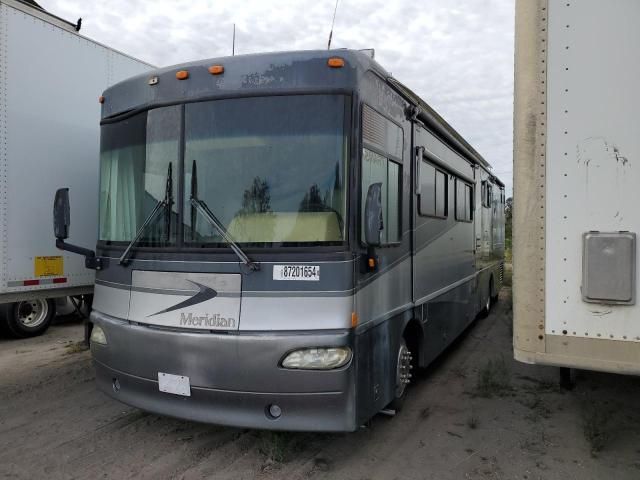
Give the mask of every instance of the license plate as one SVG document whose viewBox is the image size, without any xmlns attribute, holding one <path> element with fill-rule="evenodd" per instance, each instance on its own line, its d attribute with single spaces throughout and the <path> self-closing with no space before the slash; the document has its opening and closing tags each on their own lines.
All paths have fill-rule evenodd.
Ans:
<svg viewBox="0 0 640 480">
<path fill-rule="evenodd" d="M 185 376 L 176 375 L 160 372 L 158 372 L 158 377 L 159 391 L 184 396 L 191 396 L 189 377 Z"/>
<path fill-rule="evenodd" d="M 276 280 L 310 281 L 320 281 L 320 267 L 312 265 L 274 265 L 273 270 L 273 279 Z"/>
</svg>

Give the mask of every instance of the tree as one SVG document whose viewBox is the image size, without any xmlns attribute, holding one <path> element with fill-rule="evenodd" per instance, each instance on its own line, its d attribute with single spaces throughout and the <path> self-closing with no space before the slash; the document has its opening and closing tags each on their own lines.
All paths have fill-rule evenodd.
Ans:
<svg viewBox="0 0 640 480">
<path fill-rule="evenodd" d="M 250 188 L 246 189 L 243 194 L 243 200 L 242 207 L 238 213 L 240 215 L 256 213 L 264 213 L 271 212 L 270 197 L 270 188 L 266 180 L 263 180 L 259 177 L 255 177 Z"/>
<path fill-rule="evenodd" d="M 506 247 L 510 249 L 512 244 L 512 223 L 513 201 L 513 197 L 508 197 L 505 203 L 505 239 Z"/>
</svg>

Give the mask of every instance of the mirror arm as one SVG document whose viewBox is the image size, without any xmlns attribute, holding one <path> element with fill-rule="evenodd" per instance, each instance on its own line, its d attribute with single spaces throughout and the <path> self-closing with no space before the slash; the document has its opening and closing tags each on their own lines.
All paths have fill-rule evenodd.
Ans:
<svg viewBox="0 0 640 480">
<path fill-rule="evenodd" d="M 85 256 L 85 267 L 91 269 L 97 270 L 101 270 L 103 266 L 103 259 L 96 256 L 95 252 L 89 249 L 75 245 L 67 243 L 65 243 L 63 239 L 59 238 L 56 241 L 56 247 L 61 250 L 67 251 L 81 255 Z"/>
</svg>

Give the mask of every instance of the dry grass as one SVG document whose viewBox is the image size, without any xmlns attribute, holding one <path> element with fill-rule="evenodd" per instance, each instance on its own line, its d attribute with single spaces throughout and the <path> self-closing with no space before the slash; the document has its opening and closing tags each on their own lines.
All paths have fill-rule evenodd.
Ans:
<svg viewBox="0 0 640 480">
<path fill-rule="evenodd" d="M 83 341 L 78 341 L 80 342 L 74 342 L 69 344 L 65 346 L 65 354 L 69 355 L 83 352 L 88 350 L 89 348 L 87 344 Z"/>
<path fill-rule="evenodd" d="M 595 457 L 599 452 L 603 450 L 610 438 L 610 429 L 609 427 L 610 413 L 603 408 L 598 408 L 598 406 L 591 404 L 583 410 L 583 429 L 584 435 L 590 447 L 591 455 Z"/>
<path fill-rule="evenodd" d="M 479 370 L 475 392 L 476 396 L 490 398 L 494 396 L 504 396 L 512 392 L 510 372 L 503 357 L 488 360 L 484 366 Z"/>
</svg>

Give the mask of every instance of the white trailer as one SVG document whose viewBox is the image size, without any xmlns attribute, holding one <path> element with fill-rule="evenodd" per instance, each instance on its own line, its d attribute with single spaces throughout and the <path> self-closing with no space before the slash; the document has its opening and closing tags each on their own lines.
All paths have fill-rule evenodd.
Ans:
<svg viewBox="0 0 640 480">
<path fill-rule="evenodd" d="M 61 252 L 52 240 L 51 202 L 59 186 L 71 187 L 74 197 L 72 214 L 82 228 L 71 232 L 72 241 L 82 245 L 95 246 L 97 235 L 100 106 L 97 97 L 109 86 L 123 79 L 147 71 L 152 66 L 79 35 L 74 25 L 48 13 L 32 2 L 0 0 L 0 302 L 4 316 L 0 323 L 14 336 L 29 336 L 43 333 L 55 314 L 55 298 L 87 294 L 93 292 L 94 272 L 85 268 L 82 257 Z"/>
<path fill-rule="evenodd" d="M 517 0 L 516 7 L 514 198 L 514 358 L 524 362 L 632 374 L 640 374 L 640 307 L 638 303 L 636 236 L 640 229 L 640 87 L 640 3 L 636 0 Z"/>
</svg>

